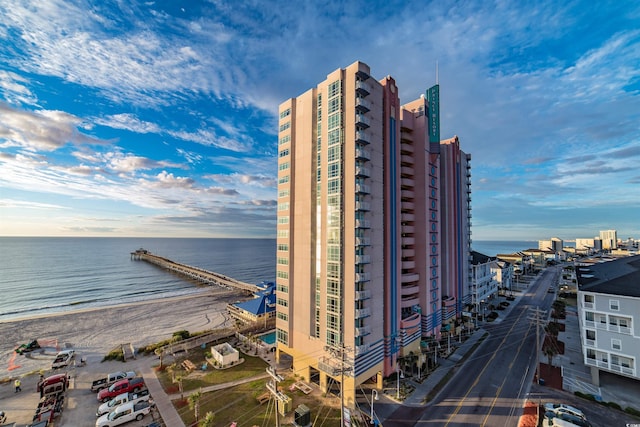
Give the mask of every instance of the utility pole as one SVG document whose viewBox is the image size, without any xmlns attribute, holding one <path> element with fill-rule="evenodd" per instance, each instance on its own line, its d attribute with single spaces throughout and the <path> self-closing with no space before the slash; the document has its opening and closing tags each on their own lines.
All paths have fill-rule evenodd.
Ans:
<svg viewBox="0 0 640 427">
<path fill-rule="evenodd" d="M 345 415 L 344 392 L 344 383 L 345 373 L 350 373 L 353 368 L 351 365 L 347 365 L 345 360 L 345 356 L 346 352 L 351 350 L 344 346 L 343 342 L 339 348 L 329 346 L 325 346 L 325 350 L 332 354 L 332 357 L 336 358 L 340 360 L 340 369 L 333 369 L 332 373 L 335 375 L 339 373 L 341 376 L 340 388 L 341 406 L 341 427 L 345 427 Z"/>
<path fill-rule="evenodd" d="M 545 314 L 546 316 L 546 311 L 537 307 L 535 308 L 530 308 L 530 311 L 528 319 L 533 322 L 535 322 L 536 328 L 536 364 L 534 377 L 536 377 L 539 381 L 540 373 L 539 366 L 540 344 L 540 327 L 544 319 Z"/>
<path fill-rule="evenodd" d="M 266 386 L 268 390 L 272 395 L 275 399 L 275 415 L 276 427 L 280 426 L 279 422 L 279 418 L 278 403 L 283 398 L 282 393 L 278 389 L 277 384 L 285 379 L 281 375 L 277 374 L 275 370 L 272 366 L 266 367 L 266 372 L 272 377 L 271 381 L 267 382 Z"/>
</svg>

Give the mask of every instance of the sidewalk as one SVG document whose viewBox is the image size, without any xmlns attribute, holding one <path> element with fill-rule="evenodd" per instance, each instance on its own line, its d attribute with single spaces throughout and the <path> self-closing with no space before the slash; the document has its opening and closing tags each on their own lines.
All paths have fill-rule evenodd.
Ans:
<svg viewBox="0 0 640 427">
<path fill-rule="evenodd" d="M 152 366 L 156 360 L 154 357 L 147 357 L 144 363 L 140 365 L 140 371 L 145 381 L 145 383 L 161 416 L 165 426 L 178 427 L 186 427 L 172 403 L 170 396 L 166 394 L 159 381 Z"/>
</svg>

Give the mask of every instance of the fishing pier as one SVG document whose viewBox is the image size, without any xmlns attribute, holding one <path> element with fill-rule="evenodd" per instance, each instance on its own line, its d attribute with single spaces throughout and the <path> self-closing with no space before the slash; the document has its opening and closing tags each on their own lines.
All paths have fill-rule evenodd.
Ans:
<svg viewBox="0 0 640 427">
<path fill-rule="evenodd" d="M 217 285 L 223 287 L 230 287 L 252 293 L 262 290 L 258 285 L 242 282 L 224 275 L 206 270 L 201 268 L 175 262 L 166 258 L 153 254 L 147 250 L 141 248 L 131 253 L 131 259 L 145 261 L 172 272 L 208 285 Z"/>
</svg>

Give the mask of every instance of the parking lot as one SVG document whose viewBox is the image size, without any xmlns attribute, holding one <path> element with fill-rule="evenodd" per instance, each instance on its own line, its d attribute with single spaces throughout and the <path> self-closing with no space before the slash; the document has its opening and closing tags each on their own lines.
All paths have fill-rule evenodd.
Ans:
<svg viewBox="0 0 640 427">
<path fill-rule="evenodd" d="M 71 378 L 69 388 L 66 392 L 63 410 L 60 416 L 55 419 L 55 427 L 63 427 L 94 426 L 96 421 L 96 410 L 101 403 L 97 399 L 96 393 L 89 390 L 93 381 L 112 372 L 123 370 L 131 370 L 138 371 L 135 367 L 136 361 L 130 361 L 125 364 L 121 362 L 96 362 L 89 366 L 56 370 L 55 374 L 67 372 Z M 13 422 L 16 427 L 23 427 L 31 424 L 40 398 L 37 388 L 39 377 L 36 373 L 22 378 L 22 391 L 16 393 L 12 382 L 0 385 L 0 407 L 7 415 L 7 421 L 11 426 Z M 127 427 L 143 427 L 149 425 L 155 420 L 161 420 L 157 410 L 153 409 L 150 414 L 145 416 L 142 421 L 133 421 L 126 424 Z M 52 371 L 48 371 L 43 375 L 47 376 L 52 375 Z"/>
</svg>

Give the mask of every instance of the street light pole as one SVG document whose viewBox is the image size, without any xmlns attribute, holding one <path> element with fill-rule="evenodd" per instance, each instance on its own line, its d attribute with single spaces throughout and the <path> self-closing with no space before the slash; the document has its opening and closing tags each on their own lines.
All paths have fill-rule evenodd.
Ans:
<svg viewBox="0 0 640 427">
<path fill-rule="evenodd" d="M 371 405 L 370 424 L 376 424 L 374 421 L 374 400 L 378 400 L 379 399 L 377 390 L 373 389 L 372 388 Z"/>
</svg>

